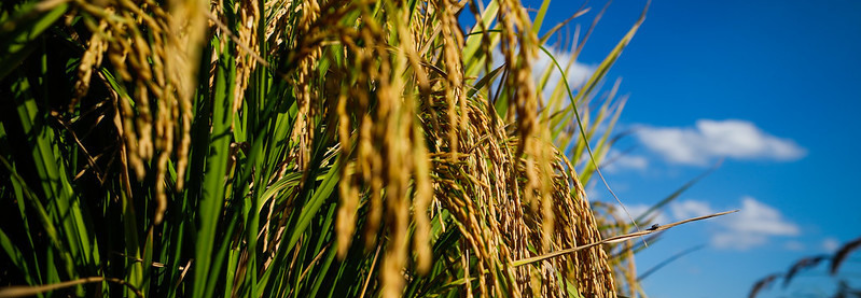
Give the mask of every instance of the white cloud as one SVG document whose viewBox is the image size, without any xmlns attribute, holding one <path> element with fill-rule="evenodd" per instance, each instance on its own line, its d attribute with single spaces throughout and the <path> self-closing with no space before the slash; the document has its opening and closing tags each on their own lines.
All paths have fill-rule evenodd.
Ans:
<svg viewBox="0 0 861 298">
<path fill-rule="evenodd" d="M 751 160 L 756 159 L 767 159 L 781 161 L 788 161 L 800 159 L 807 151 L 792 140 L 773 136 L 763 131 L 750 122 L 741 120 L 729 120 L 719 121 L 702 119 L 697 121 L 695 127 L 661 127 L 641 126 L 636 134 L 640 142 L 649 149 L 661 155 L 670 162 L 693 165 L 706 165 L 717 158 L 722 157 Z"/>
<path fill-rule="evenodd" d="M 543 76 L 546 69 L 551 68 L 551 74 L 548 80 L 547 88 L 546 92 L 550 92 L 555 88 L 557 83 L 561 83 L 561 74 L 558 69 L 549 56 L 545 53 L 541 52 L 533 64 L 533 74 L 537 80 Z M 569 86 L 571 87 L 572 91 L 586 82 L 594 72 L 597 67 L 584 64 L 573 60 L 573 64 L 566 70 L 568 79 Z M 564 70 L 572 59 L 571 53 L 562 51 L 550 50 L 556 60 Z"/>
<path fill-rule="evenodd" d="M 827 237 L 829 238 L 824 239 L 821 245 L 824 250 L 828 252 L 833 252 L 837 250 L 840 245 L 839 241 L 836 239 L 832 237 Z"/>
<path fill-rule="evenodd" d="M 724 232 L 714 234 L 711 239 L 712 244 L 718 248 L 729 249 L 746 250 L 754 247 L 764 245 L 769 241 L 767 235 L 747 233 L 740 233 Z"/>
<path fill-rule="evenodd" d="M 634 219 L 646 213 L 651 207 L 650 205 L 642 204 L 626 204 L 627 210 Z M 655 210 L 657 211 L 652 212 L 646 220 L 653 219 L 648 223 L 655 223 L 662 224 L 669 223 L 670 219 L 664 213 L 659 210 Z M 630 222 L 630 220 L 623 210 L 620 206 L 615 206 L 614 214 L 617 218 L 626 222 Z M 641 225 L 645 225 L 646 223 L 642 221 Z"/>
<path fill-rule="evenodd" d="M 576 61 L 570 51 L 551 49 L 548 47 L 550 53 L 562 69 L 566 71 L 568 84 L 572 91 L 576 95 L 580 87 L 585 84 L 597 69 L 597 65 L 591 65 Z M 550 73 L 546 84 L 541 93 L 545 101 L 549 99 L 558 84 L 563 89 L 563 93 L 567 93 L 563 86 L 562 75 L 550 57 L 541 50 L 538 55 L 532 62 L 532 75 L 536 88 L 545 74 L 545 71 L 549 69 Z M 500 49 L 496 47 L 492 52 L 492 68 L 495 69 L 501 66 L 505 63 L 505 59 Z M 492 82 L 493 90 L 496 90 L 500 86 L 501 74 Z M 562 108 L 566 107 L 571 103 L 568 100 L 562 100 L 557 108 Z M 563 97 L 567 99 L 567 94 Z"/>
<path fill-rule="evenodd" d="M 797 224 L 785 218 L 781 212 L 775 208 L 748 196 L 741 197 L 741 206 L 737 208 L 729 208 L 717 210 L 711 207 L 708 202 L 697 200 L 690 200 L 676 201 L 669 204 L 666 212 L 660 212 L 652 213 L 654 217 L 652 223 L 664 224 L 716 213 L 723 210 L 741 209 L 738 213 L 706 221 L 712 226 L 710 240 L 713 246 L 720 249 L 726 249 L 745 250 L 767 244 L 773 237 L 791 237 L 800 235 L 800 229 Z M 626 206 L 632 217 L 636 218 L 647 211 L 651 206 L 646 204 L 632 204 Z M 783 244 L 784 249 L 799 251 L 805 249 L 805 245 L 797 240 L 790 239 Z M 822 247 L 832 251 L 837 248 L 837 240 L 827 238 Z M 613 214 L 621 220 L 629 221 L 627 216 L 620 207 L 616 207 Z"/>
<path fill-rule="evenodd" d="M 553 49 L 548 49 L 561 68 L 567 72 L 568 82 L 572 90 L 576 92 L 576 89 L 582 85 L 590 78 L 598 66 L 585 64 L 579 61 L 571 61 L 574 57 L 570 52 Z M 537 84 L 545 74 L 545 71 L 549 69 L 551 74 L 548 80 L 547 86 L 549 90 L 544 91 L 551 91 L 555 88 L 557 83 L 561 83 L 561 74 L 551 58 L 551 57 L 541 50 L 538 55 L 532 62 L 532 70 L 533 78 Z M 500 50 L 497 48 L 492 51 L 492 68 L 498 68 L 504 64 L 505 58 Z M 570 67 L 567 66 L 571 63 Z"/>
<path fill-rule="evenodd" d="M 721 221 L 724 228 L 712 237 L 712 243 L 719 248 L 726 248 L 744 250 L 767 243 L 770 236 L 796 236 L 800 234 L 800 229 L 797 224 L 784 219 L 780 211 L 770 206 L 758 201 L 751 197 L 743 197 L 742 202 L 741 211 L 730 218 L 727 218 Z"/>
<path fill-rule="evenodd" d="M 647 158 L 643 156 L 627 154 L 611 149 L 606 158 L 604 158 L 604 164 L 602 164 L 602 170 L 611 173 L 618 172 L 626 169 L 643 170 L 647 168 L 649 163 Z"/>
<path fill-rule="evenodd" d="M 670 205 L 670 209 L 674 218 L 677 220 L 682 220 L 694 217 L 697 217 L 706 215 L 716 213 L 709 205 L 707 202 L 692 200 L 683 201 L 675 202 Z"/>
<path fill-rule="evenodd" d="M 727 222 L 728 226 L 737 231 L 751 233 L 758 233 L 770 235 L 780 235 L 793 236 L 798 235 L 800 230 L 796 224 L 786 221 L 778 210 L 770 206 L 758 201 L 751 197 L 743 197 L 741 211 L 735 219 Z"/>
<path fill-rule="evenodd" d="M 596 179 L 591 179 L 593 180 L 589 181 L 585 188 L 585 192 L 587 196 L 587 198 L 591 201 L 598 201 L 601 199 L 601 195 L 598 190 L 597 186 L 597 182 Z"/>
<path fill-rule="evenodd" d="M 715 210 L 708 202 L 697 200 L 676 201 L 668 205 L 669 212 L 672 217 L 668 222 L 682 220 L 702 216 L 733 209 L 740 209 L 740 212 L 715 219 L 709 220 L 709 224 L 716 226 L 711 235 L 711 242 L 716 248 L 744 250 L 767 244 L 772 237 L 779 236 L 796 236 L 800 234 L 800 229 L 796 224 L 784 218 L 780 211 L 751 197 L 745 196 L 742 200 L 740 208 L 730 208 Z M 785 243 L 784 247 L 791 250 L 799 250 L 804 248 L 803 244 L 797 241 L 791 240 Z"/>
</svg>

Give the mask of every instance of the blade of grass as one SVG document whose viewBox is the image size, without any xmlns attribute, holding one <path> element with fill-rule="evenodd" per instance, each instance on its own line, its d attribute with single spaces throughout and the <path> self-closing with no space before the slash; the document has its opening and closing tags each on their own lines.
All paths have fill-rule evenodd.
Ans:
<svg viewBox="0 0 861 298">
<path fill-rule="evenodd" d="M 738 212 L 740 210 L 733 210 L 688 219 L 657 227 L 657 228 L 612 237 L 596 242 L 562 250 L 555 252 L 533 257 L 517 260 L 512 262 L 511 266 L 516 267 L 534 263 L 562 255 L 568 254 L 593 247 L 604 244 L 615 243 L 669 229 L 673 227 L 695 221 L 697 221 Z"/>
<path fill-rule="evenodd" d="M 638 282 L 646 278 L 658 270 L 678 259 L 688 254 L 692 253 L 705 247 L 705 245 L 700 245 L 688 249 L 678 253 L 665 260 L 646 271 L 636 278 Z"/>
<path fill-rule="evenodd" d="M 13 286 L 0 288 L 0 298 L 23 297 L 31 296 L 52 291 L 59 289 L 76 286 L 88 283 L 95 283 L 108 282 L 118 284 L 128 288 L 138 297 L 144 297 L 141 291 L 125 281 L 120 279 L 97 276 L 98 277 L 88 277 L 60 283 L 38 286 Z"/>
<path fill-rule="evenodd" d="M 204 297 L 204 291 L 216 287 L 216 280 L 209 280 L 210 274 L 217 277 L 217 273 L 210 272 L 213 244 L 215 240 L 217 227 L 221 218 L 221 212 L 225 196 L 225 177 L 229 155 L 229 147 L 231 140 L 230 126 L 233 118 L 232 99 L 235 75 L 235 63 L 229 52 L 225 51 L 220 53 L 219 61 L 215 62 L 216 68 L 216 75 L 213 88 L 212 123 L 212 130 L 210 134 L 208 155 L 206 159 L 206 173 L 203 179 L 202 191 L 197 214 L 200 224 L 198 228 L 196 243 L 196 263 L 197 267 L 194 273 L 194 283 L 192 296 L 197 298 Z M 213 40 L 212 47 L 219 47 L 218 40 Z"/>
<path fill-rule="evenodd" d="M 661 209 L 667 204 L 673 201 L 678 198 L 681 194 L 697 183 L 701 180 L 709 175 L 720 167 L 723 161 L 723 158 L 717 162 L 710 168 L 691 180 L 685 183 L 684 185 L 662 200 L 648 209 L 642 214 L 636 218 L 636 222 L 641 222 L 648 217 L 657 210 Z"/>
<path fill-rule="evenodd" d="M 34 1 L 22 4 L 10 17 L 0 18 L 0 22 L 4 25 L 0 30 L 0 79 L 4 78 L 20 65 L 38 45 L 34 41 L 55 22 L 66 13 L 69 7 L 66 0 L 52 0 L 50 1 Z"/>
<path fill-rule="evenodd" d="M 606 73 L 621 53 L 622 49 L 626 46 L 644 20 L 646 11 L 648 10 L 649 3 L 648 1 L 639 19 L 626 35 L 600 65 L 596 71 L 586 84 L 587 88 L 579 92 L 575 98 L 566 80 L 563 80 L 569 95 L 570 101 L 570 107 L 575 115 L 581 136 L 589 154 L 590 159 L 603 183 L 611 194 L 623 209 L 630 220 L 634 223 L 634 220 L 624 205 L 611 189 L 600 171 L 591 148 L 588 144 L 588 141 L 580 114 L 577 110 L 576 103 L 578 99 L 590 93 L 598 82 Z M 545 47 L 540 46 L 540 49 L 548 55 L 561 73 L 567 78 L 567 75 L 558 62 Z M 640 231 L 639 226 L 635 223 L 635 227 Z"/>
</svg>

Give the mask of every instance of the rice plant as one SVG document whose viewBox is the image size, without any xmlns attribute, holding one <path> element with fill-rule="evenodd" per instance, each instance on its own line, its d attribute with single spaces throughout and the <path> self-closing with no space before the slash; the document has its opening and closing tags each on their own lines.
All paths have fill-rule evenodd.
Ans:
<svg viewBox="0 0 861 298">
<path fill-rule="evenodd" d="M 749 298 L 754 298 L 761 292 L 770 288 L 778 279 L 783 278 L 782 288 L 788 288 L 794 278 L 797 278 L 800 273 L 816 268 L 820 263 L 829 262 L 828 269 L 828 275 L 837 282 L 837 292 L 831 297 L 861 297 L 861 289 L 854 288 L 850 287 L 847 278 L 838 276 L 841 266 L 848 261 L 848 257 L 861 248 L 861 236 L 842 245 L 832 254 L 825 254 L 809 256 L 803 258 L 795 262 L 786 273 L 773 273 L 755 282 L 749 293 Z"/>
<path fill-rule="evenodd" d="M 561 24 L 538 36 L 549 1 L 545 2 L 532 20 L 518 0 L 462 1 L 125 0 L 11 0 L 0 2 L 0 196 L 1 296 L 206 297 L 616 297 L 619 291 L 631 296 L 640 291 L 634 276 L 633 252 L 641 248 L 634 237 L 611 238 L 631 230 L 629 219 L 614 220 L 593 210 L 583 188 L 612 145 L 611 130 L 625 102 L 614 91 L 599 95 L 605 74 L 644 20 L 637 21 L 582 87 L 549 80 L 551 72 L 571 68 L 556 61 L 545 69 L 534 68 L 535 58 L 552 53 L 545 45 Z M 576 57 L 589 33 L 572 45 Z M 474 17 L 475 26 L 463 28 L 461 18 Z"/>
</svg>

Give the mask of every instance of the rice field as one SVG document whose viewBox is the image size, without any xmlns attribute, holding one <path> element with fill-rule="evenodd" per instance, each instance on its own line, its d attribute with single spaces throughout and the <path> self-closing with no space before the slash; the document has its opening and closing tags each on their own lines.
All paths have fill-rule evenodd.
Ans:
<svg viewBox="0 0 861 298">
<path fill-rule="evenodd" d="M 555 60 L 543 70 L 535 67 L 536 58 L 554 53 L 549 41 L 562 27 L 597 23 L 604 12 L 584 6 L 564 24 L 542 24 L 549 1 L 532 13 L 516 0 L 459 1 L 123 0 L 10 0 L 0 3 L 0 171 L 0 297 L 234 297 L 645 297 L 636 277 L 635 256 L 656 233 L 682 223 L 649 227 L 649 218 L 616 218 L 621 201 L 591 202 L 582 185 L 601 176 L 600 166 L 613 142 L 613 128 L 627 100 L 605 85 L 605 75 L 644 21 L 646 8 L 582 86 L 550 80 L 552 72 L 567 73 L 593 30 L 578 26 L 570 48 L 576 56 L 564 65 Z"/>
</svg>

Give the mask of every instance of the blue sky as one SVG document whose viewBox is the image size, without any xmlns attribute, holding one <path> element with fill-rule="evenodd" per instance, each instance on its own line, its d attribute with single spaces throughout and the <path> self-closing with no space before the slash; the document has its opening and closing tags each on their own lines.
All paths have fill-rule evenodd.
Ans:
<svg viewBox="0 0 861 298">
<path fill-rule="evenodd" d="M 619 148 L 635 148 L 606 173 L 611 186 L 633 212 L 659 201 L 722 157 L 726 157 L 722 167 L 681 196 L 677 202 L 665 209 L 661 219 L 668 222 L 705 213 L 736 209 L 742 212 L 717 219 L 674 228 L 663 235 L 663 239 L 639 255 L 638 267 L 641 272 L 681 251 L 704 243 L 706 247 L 673 263 L 646 279 L 643 285 L 649 297 L 745 297 L 755 281 L 769 274 L 786 271 L 793 262 L 805 256 L 834 251 L 835 246 L 861 236 L 861 193 L 856 189 L 861 179 L 861 131 L 861 1 L 708 1 L 654 0 L 642 27 L 609 74 L 608 79 L 624 78 L 619 92 L 631 95 L 619 123 L 638 132 L 620 144 Z M 635 22 L 645 2 L 629 0 L 612 3 L 578 59 L 583 71 L 595 67 Z M 825 265 L 800 274 L 785 291 L 777 284 L 757 297 L 793 297 L 808 293 L 818 297 L 832 293 L 835 282 L 825 277 Z M 552 1 L 545 24 L 553 24 L 568 18 L 583 2 Z M 851 256 L 840 275 L 861 288 L 861 251 Z M 605 3 L 598 1 L 589 4 L 593 11 L 572 23 L 587 26 Z M 591 186 L 589 192 L 595 199 L 612 200 L 602 186 Z M 526 6 L 538 9 L 541 1 L 523 1 Z"/>
</svg>

